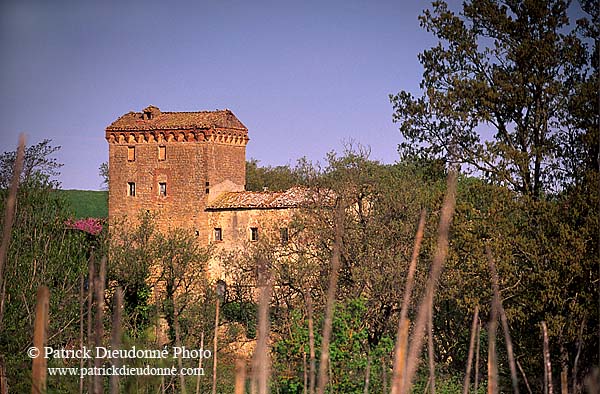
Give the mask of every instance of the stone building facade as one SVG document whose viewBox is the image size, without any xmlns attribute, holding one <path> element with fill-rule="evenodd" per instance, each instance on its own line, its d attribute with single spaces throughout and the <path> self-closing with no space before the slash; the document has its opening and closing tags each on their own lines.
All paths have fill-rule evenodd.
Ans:
<svg viewBox="0 0 600 394">
<path fill-rule="evenodd" d="M 139 112 L 130 112 L 122 116 L 106 128 L 106 137 L 109 147 L 109 223 L 126 218 L 135 219 L 140 212 L 147 211 L 156 214 L 159 230 L 166 231 L 176 228 L 191 229 L 202 245 L 212 244 L 221 249 L 227 249 L 257 240 L 268 230 L 283 243 L 287 242 L 288 234 L 287 224 L 306 196 L 302 189 L 294 188 L 284 192 L 245 192 L 245 152 L 248 141 L 248 130 L 230 110 L 187 112 L 163 112 L 155 106 L 150 106 Z M 209 270 L 213 277 L 221 277 L 219 265 L 213 261 Z"/>
</svg>

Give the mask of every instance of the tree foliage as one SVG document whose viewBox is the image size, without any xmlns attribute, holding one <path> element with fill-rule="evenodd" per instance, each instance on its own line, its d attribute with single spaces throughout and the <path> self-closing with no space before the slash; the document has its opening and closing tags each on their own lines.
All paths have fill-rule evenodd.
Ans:
<svg viewBox="0 0 600 394">
<path fill-rule="evenodd" d="M 421 25 L 439 39 L 439 44 L 418 55 L 425 71 L 421 82 L 422 96 L 417 98 L 405 90 L 391 97 L 394 110 L 394 121 L 400 123 L 400 131 L 406 140 L 401 146 L 401 153 L 444 158 L 466 164 L 496 183 L 508 186 L 521 193 L 539 197 L 544 193 L 557 190 L 577 177 L 580 161 L 586 161 L 597 149 L 598 115 L 597 88 L 594 94 L 592 86 L 597 86 L 597 68 L 592 67 L 593 53 L 584 35 L 598 35 L 592 24 L 579 21 L 580 29 L 568 16 L 569 2 L 563 0 L 513 1 L 484 0 L 465 2 L 461 14 L 454 13 L 444 1 L 434 1 L 432 10 L 426 10 L 420 18 Z M 486 139 L 482 134 L 491 134 Z"/>
<path fill-rule="evenodd" d="M 93 236 L 85 232 L 74 229 L 67 224 L 70 217 L 70 210 L 66 200 L 54 191 L 56 184 L 50 177 L 58 175 L 59 162 L 47 156 L 59 149 L 47 140 L 26 149 L 25 169 L 18 192 L 16 215 L 5 268 L 1 307 L 3 316 L 0 328 L 0 354 L 5 357 L 8 384 L 11 392 L 27 392 L 30 388 L 30 361 L 24 351 L 31 342 L 35 315 L 36 293 L 39 286 L 46 286 L 50 289 L 48 345 L 57 348 L 68 348 L 79 336 L 79 296 L 80 278 L 87 273 L 87 263 L 91 250 L 101 248 L 102 236 Z M 15 153 L 10 152 L 0 156 L 3 183 L 12 176 L 11 161 L 14 161 Z M 7 193 L 5 189 L 1 193 L 0 208 L 3 213 Z M 51 382 L 48 389 L 60 387 L 69 391 L 61 383 Z"/>
<path fill-rule="evenodd" d="M 539 325 L 544 319 L 548 324 L 554 360 L 563 360 L 571 374 L 578 349 L 580 326 L 584 324 L 578 376 L 580 383 L 591 365 L 598 364 L 596 328 L 598 324 L 598 277 L 597 264 L 599 224 L 598 193 L 591 190 L 598 178 L 594 170 L 586 170 L 587 181 L 580 180 L 552 198 L 538 199 L 484 179 L 463 175 L 459 179 L 456 214 L 453 220 L 448 259 L 434 306 L 434 346 L 438 373 L 449 376 L 462 376 L 466 362 L 470 323 L 475 305 L 480 305 L 482 322 L 489 320 L 489 307 L 492 296 L 489 269 L 484 251 L 487 244 L 491 247 L 497 262 L 501 295 L 513 338 L 515 354 L 533 385 L 542 385 L 542 363 Z M 340 155 L 330 154 L 325 168 L 313 170 L 317 176 L 309 182 L 315 190 L 327 190 L 346 199 L 348 206 L 345 222 L 338 300 L 339 306 L 359 298 L 366 307 L 361 313 L 361 329 L 365 336 L 365 347 L 376 348 L 381 340 L 395 335 L 402 293 L 420 209 L 427 208 L 427 225 L 417 275 L 417 283 L 409 315 L 412 320 L 435 247 L 435 229 L 444 192 L 445 167 L 443 161 L 417 156 L 407 156 L 395 165 L 384 165 L 368 159 L 368 150 L 350 149 Z M 275 287 L 272 307 L 273 331 L 282 344 L 275 352 L 286 351 L 277 367 L 284 376 L 301 368 L 302 350 L 292 357 L 293 346 L 307 346 L 306 339 L 293 330 L 306 331 L 306 322 L 298 318 L 298 312 L 306 317 L 305 292 L 311 291 L 316 315 L 322 313 L 333 235 L 332 209 L 325 204 L 304 209 L 296 218 L 290 251 L 283 253 L 275 242 L 265 242 L 261 247 L 271 251 Z M 500 344 L 501 386 L 511 387 L 504 347 Z M 247 259 L 241 274 L 254 275 L 253 259 Z M 363 367 L 367 354 L 361 351 L 348 350 L 361 360 Z M 482 335 L 482 356 L 485 360 L 485 326 Z M 479 375 L 485 377 L 485 367 L 480 366 Z M 557 361 L 554 365 L 557 369 L 563 365 Z M 244 250 L 251 255 L 252 246 Z"/>
<path fill-rule="evenodd" d="M 288 189 L 293 186 L 304 184 L 314 175 L 314 169 L 311 163 L 305 158 L 299 159 L 294 167 L 289 165 L 275 166 L 268 166 L 264 167 L 260 166 L 258 160 L 252 158 L 246 162 L 246 190 L 251 191 L 261 191 L 265 190 L 280 191 Z"/>
<path fill-rule="evenodd" d="M 60 146 L 53 146 L 51 139 L 46 139 L 38 143 L 27 147 L 25 151 L 23 169 L 21 177 L 21 183 L 32 182 L 37 186 L 49 185 L 56 188 L 60 185 L 54 178 L 60 174 L 59 170 L 62 164 L 58 162 L 58 159 L 51 156 L 60 149 Z M 9 152 L 5 152 L 0 157 L 0 189 L 8 189 L 12 178 L 14 164 L 16 157 L 16 150 Z"/>
<path fill-rule="evenodd" d="M 561 0 L 527 1 L 465 1 L 460 12 L 452 11 L 444 1 L 437 1 L 420 17 L 421 25 L 439 40 L 437 45 L 422 52 L 419 59 L 424 68 L 420 98 L 404 91 L 390 97 L 395 111 L 394 117 L 405 140 L 400 147 L 401 157 L 414 162 L 422 162 L 432 158 L 460 164 L 478 178 L 463 177 L 460 183 L 448 262 L 436 307 L 437 352 L 447 365 L 463 366 L 465 354 L 457 353 L 457 338 L 464 345 L 469 312 L 478 303 L 485 317 L 490 298 L 489 275 L 483 252 L 485 245 L 491 246 L 498 263 L 502 296 L 515 343 L 515 352 L 534 384 L 540 384 L 541 354 L 538 324 L 544 319 L 548 324 L 553 357 L 564 370 L 571 371 L 581 343 L 580 367 L 598 364 L 598 353 L 584 348 L 597 349 L 599 339 L 593 333 L 598 324 L 598 278 L 597 261 L 599 233 L 598 216 L 599 102 L 598 98 L 599 12 L 597 1 L 584 1 L 579 4 Z M 581 7 L 585 17 L 578 20 L 569 19 L 571 8 Z M 579 338 L 579 328 L 583 325 L 583 336 Z"/>
<path fill-rule="evenodd" d="M 108 162 L 105 162 L 101 163 L 98 169 L 99 173 L 100 178 L 101 177 L 102 181 L 101 185 L 103 189 L 104 189 L 108 190 L 109 184 L 109 173 Z"/>
</svg>

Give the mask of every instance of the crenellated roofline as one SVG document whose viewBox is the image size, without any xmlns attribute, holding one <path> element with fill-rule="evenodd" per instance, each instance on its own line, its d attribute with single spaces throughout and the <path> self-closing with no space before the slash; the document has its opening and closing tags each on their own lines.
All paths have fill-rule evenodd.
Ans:
<svg viewBox="0 0 600 394">
<path fill-rule="evenodd" d="M 249 139 L 247 132 L 233 129 L 165 129 L 148 131 L 130 130 L 121 130 L 107 129 L 105 137 L 109 144 L 164 143 L 180 142 L 184 143 L 207 142 L 222 143 L 227 144 L 244 146 L 248 143 Z"/>
<path fill-rule="evenodd" d="M 106 128 L 106 140 L 112 144 L 151 143 L 174 142 L 212 142 L 239 145 L 246 145 L 248 141 L 248 130 L 230 110 L 201 111 L 193 112 L 162 112 L 158 107 L 150 105 L 141 112 L 130 112 L 123 115 Z"/>
</svg>

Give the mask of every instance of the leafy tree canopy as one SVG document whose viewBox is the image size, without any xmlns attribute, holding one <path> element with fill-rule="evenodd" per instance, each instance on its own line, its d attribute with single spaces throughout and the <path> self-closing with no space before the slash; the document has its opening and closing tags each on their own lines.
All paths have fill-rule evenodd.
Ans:
<svg viewBox="0 0 600 394">
<path fill-rule="evenodd" d="M 50 157 L 62 147 L 58 146 L 51 146 L 51 139 L 46 139 L 34 145 L 27 147 L 25 151 L 23 169 L 21 177 L 21 182 L 38 182 L 42 185 L 49 186 L 55 188 L 59 187 L 59 182 L 53 179 L 60 174 L 59 169 L 63 166 L 55 157 Z M 12 178 L 14 164 L 16 157 L 16 150 L 9 152 L 4 152 L 0 157 L 0 189 L 8 189 Z"/>
<path fill-rule="evenodd" d="M 588 163 L 590 155 L 597 153 L 598 113 L 597 90 L 597 65 L 592 64 L 597 47 L 590 48 L 590 38 L 598 38 L 598 26 L 588 20 L 571 21 L 567 13 L 569 2 L 561 0 L 537 0 L 517 1 L 479 0 L 465 2 L 461 13 L 457 14 L 443 1 L 435 1 L 431 10 L 426 10 L 420 18 L 421 25 L 439 39 L 438 44 L 418 55 L 425 71 L 421 82 L 422 96 L 417 98 L 405 90 L 390 97 L 395 111 L 394 117 L 405 140 L 400 147 L 401 154 L 433 158 L 443 158 L 465 164 L 498 184 L 510 186 L 513 190 L 538 198 L 544 193 L 559 190 L 566 184 L 576 180 L 581 164 Z M 590 2 L 584 2 L 583 9 L 589 12 L 598 12 Z M 488 133 L 492 135 L 487 140 L 481 136 Z"/>
</svg>

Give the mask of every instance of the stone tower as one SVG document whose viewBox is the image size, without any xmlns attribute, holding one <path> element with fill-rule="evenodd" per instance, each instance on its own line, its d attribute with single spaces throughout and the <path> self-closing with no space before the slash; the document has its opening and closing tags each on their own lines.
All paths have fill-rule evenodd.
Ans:
<svg viewBox="0 0 600 394">
<path fill-rule="evenodd" d="M 230 110 L 190 112 L 162 112 L 156 106 L 149 106 L 141 112 L 130 112 L 122 116 L 106 128 L 106 139 L 109 145 L 109 222 L 123 218 L 135 218 L 140 212 L 149 211 L 157 214 L 158 227 L 164 231 L 174 227 L 192 228 L 199 239 L 208 242 L 209 237 L 207 204 L 221 193 L 243 191 L 245 183 L 245 151 L 248 140 L 248 130 Z"/>
</svg>

